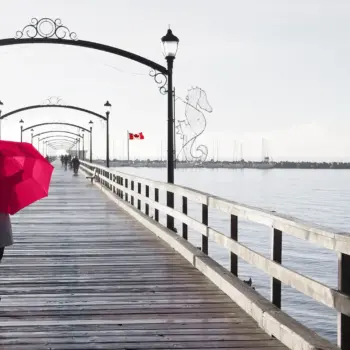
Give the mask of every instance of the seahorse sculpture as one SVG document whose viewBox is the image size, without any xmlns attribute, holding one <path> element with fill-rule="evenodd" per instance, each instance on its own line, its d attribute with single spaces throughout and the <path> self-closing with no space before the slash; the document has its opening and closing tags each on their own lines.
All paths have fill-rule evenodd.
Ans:
<svg viewBox="0 0 350 350">
<path fill-rule="evenodd" d="M 176 132 L 180 137 L 182 141 L 182 145 L 177 157 L 182 153 L 187 161 L 191 161 L 204 162 L 208 155 L 208 147 L 202 144 L 197 145 L 197 140 L 200 135 L 202 135 L 206 128 L 207 123 L 203 110 L 210 113 L 212 112 L 212 108 L 209 103 L 205 91 L 198 87 L 195 87 L 188 90 L 188 93 L 186 97 L 186 101 L 182 101 L 186 104 L 185 111 L 185 120 L 179 120 L 176 128 Z"/>
</svg>

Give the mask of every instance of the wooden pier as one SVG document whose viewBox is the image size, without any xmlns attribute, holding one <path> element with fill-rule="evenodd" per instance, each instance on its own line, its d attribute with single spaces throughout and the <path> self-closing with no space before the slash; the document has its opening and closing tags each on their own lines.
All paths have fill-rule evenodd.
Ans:
<svg viewBox="0 0 350 350">
<path fill-rule="evenodd" d="M 268 335 L 242 310 L 227 296 L 182 257 L 112 202 L 98 189 L 90 185 L 83 175 L 74 178 L 71 171 L 66 172 L 58 165 L 54 173 L 49 197 L 25 210 L 13 218 L 15 245 L 7 250 L 1 266 L 0 291 L 2 298 L 0 306 L 0 349 L 24 349 L 28 350 L 57 349 L 223 349 L 241 348 L 250 349 L 266 348 L 283 349 L 281 343 Z"/>
<path fill-rule="evenodd" d="M 288 229 L 288 219 L 273 221 L 274 253 L 272 260 L 263 257 L 259 258 L 237 241 L 238 206 L 218 198 L 214 202 L 209 195 L 193 190 L 114 172 L 100 166 L 83 163 L 82 170 L 94 176 L 93 185 L 85 178 L 84 173 L 74 176 L 56 163 L 49 197 L 35 204 L 13 217 L 15 245 L 6 250 L 0 269 L 0 349 L 18 350 L 67 349 L 253 349 L 339 349 L 285 314 L 278 306 L 281 299 L 281 282 L 293 285 L 326 305 L 334 303 L 342 318 L 341 330 L 349 319 L 349 295 L 334 290 L 294 272 L 290 272 L 277 261 L 281 259 L 281 232 Z M 272 302 L 268 301 L 236 277 L 238 257 L 254 263 L 272 275 L 273 293 Z M 208 209 L 211 205 L 230 213 L 231 237 L 223 236 L 208 226 Z M 206 255 L 210 238 L 230 249 L 231 271 L 226 270 Z M 183 199 L 183 213 L 159 203 L 159 191 L 172 190 Z M 160 210 L 183 221 L 182 232 L 176 233 L 158 224 Z M 187 200 L 199 201 L 203 207 L 203 222 L 199 223 L 187 214 Z M 341 251 L 344 265 L 350 249 L 350 242 L 345 235 L 339 244 L 334 244 L 329 235 L 327 244 Z M 194 227 L 202 236 L 201 251 L 186 241 L 188 227 Z M 264 224 L 270 224 L 269 216 L 246 209 L 244 217 Z M 326 236 L 324 231 L 313 230 L 307 239 L 320 242 L 320 235 Z M 347 335 L 342 334 L 342 349 L 347 349 Z M 292 229 L 295 235 L 300 234 L 300 223 Z"/>
</svg>

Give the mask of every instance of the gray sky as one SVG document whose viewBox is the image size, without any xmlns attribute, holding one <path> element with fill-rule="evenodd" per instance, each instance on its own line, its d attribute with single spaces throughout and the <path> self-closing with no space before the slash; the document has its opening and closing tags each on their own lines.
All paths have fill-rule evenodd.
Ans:
<svg viewBox="0 0 350 350">
<path fill-rule="evenodd" d="M 179 0 L 175 1 L 155 0 L 64 0 L 58 1 L 28 0 L 1 0 L 2 22 L 0 28 L 0 38 L 12 37 L 35 17 L 58 18 L 81 39 L 103 43 L 133 52 L 165 65 L 159 39 L 165 34 L 169 24 L 181 41 L 175 64 L 175 84 L 178 96 L 184 98 L 190 86 L 198 86 L 205 90 L 214 112 L 207 115 L 207 130 L 198 141 L 208 146 L 210 158 L 215 153 L 217 144 L 220 158 L 233 159 L 234 142 L 243 143 L 244 158 L 257 159 L 261 157 L 262 136 L 268 140 L 269 155 L 274 159 L 337 159 L 350 160 L 349 116 L 350 64 L 350 3 L 346 1 L 277 0 L 273 1 L 254 0 Z M 4 102 L 3 113 L 23 106 L 42 103 L 48 96 L 60 96 L 64 103 L 80 106 L 102 113 L 107 99 L 112 103 L 111 122 L 111 155 L 116 158 L 126 154 L 126 130 L 145 133 L 145 141 L 129 143 L 131 157 L 149 158 L 160 157 L 163 142 L 163 158 L 166 154 L 166 98 L 159 93 L 147 67 L 120 57 L 87 49 L 53 45 L 20 45 L 0 47 L 0 99 Z M 2 139 L 19 140 L 19 119 L 23 118 L 27 126 L 46 121 L 71 121 L 87 126 L 90 119 L 85 114 L 66 110 L 41 109 L 7 118 L 2 124 Z M 105 154 L 104 123 L 94 119 L 94 154 L 101 156 Z M 177 102 L 176 119 L 184 119 L 183 103 Z M 29 140 L 29 132 L 24 139 Z"/>
</svg>

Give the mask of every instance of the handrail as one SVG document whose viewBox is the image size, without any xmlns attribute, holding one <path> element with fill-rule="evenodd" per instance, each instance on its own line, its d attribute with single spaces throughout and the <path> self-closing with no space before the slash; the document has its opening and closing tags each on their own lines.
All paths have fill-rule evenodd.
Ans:
<svg viewBox="0 0 350 350">
<path fill-rule="evenodd" d="M 350 317 L 350 295 L 348 287 L 350 282 L 348 272 L 350 268 L 350 234 L 345 232 L 339 232 L 333 229 L 315 225 L 289 216 L 246 205 L 206 193 L 182 186 L 156 181 L 117 171 L 99 165 L 81 161 L 82 169 L 91 174 L 96 169 L 100 183 L 134 206 L 141 211 L 141 203 L 145 203 L 145 214 L 150 216 L 150 208 L 154 209 L 154 220 L 159 221 L 159 212 L 169 215 L 182 222 L 182 237 L 187 239 L 188 226 L 202 235 L 202 251 L 208 255 L 208 238 L 230 251 L 231 265 L 230 271 L 236 276 L 238 275 L 238 257 L 271 276 L 272 280 L 272 301 L 275 306 L 281 308 L 281 282 L 325 305 L 338 311 L 344 321 L 338 325 L 341 329 L 340 334 L 345 334 Z M 282 253 L 282 232 L 329 249 L 339 253 L 339 281 L 340 288 L 337 290 L 282 265 L 281 261 Z M 273 228 L 273 237 L 272 258 L 270 259 L 254 251 L 238 241 L 238 217 L 246 220 Z M 208 226 L 208 209 L 216 209 L 231 216 L 231 238 Z M 182 197 L 182 212 L 159 203 L 159 190 L 172 192 L 176 195 Z M 187 212 L 187 200 L 202 204 L 202 223 L 190 217 Z M 150 188 L 154 189 L 155 199 L 149 198 Z M 345 291 L 341 289 L 345 285 Z"/>
<path fill-rule="evenodd" d="M 313 224 L 294 217 L 281 214 L 256 207 L 243 204 L 183 186 L 153 180 L 118 171 L 112 171 L 116 175 L 128 178 L 136 182 L 141 182 L 146 185 L 168 191 L 175 192 L 179 195 L 184 196 L 200 204 L 208 204 L 210 208 L 217 209 L 228 214 L 239 216 L 249 221 L 267 226 L 271 226 L 297 238 L 316 244 L 333 251 L 350 255 L 350 233 L 346 232 L 340 232 L 335 229 Z M 111 172 L 110 168 L 94 164 L 94 167 L 98 168 L 104 171 Z M 91 165 L 87 161 L 86 165 Z"/>
</svg>

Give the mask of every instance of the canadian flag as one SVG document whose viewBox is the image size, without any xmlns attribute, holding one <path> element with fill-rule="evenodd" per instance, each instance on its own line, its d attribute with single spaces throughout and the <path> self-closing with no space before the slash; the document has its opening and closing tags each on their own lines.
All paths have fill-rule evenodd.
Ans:
<svg viewBox="0 0 350 350">
<path fill-rule="evenodd" d="M 144 136 L 142 132 L 134 134 L 129 132 L 129 140 L 143 140 L 144 138 Z"/>
</svg>

